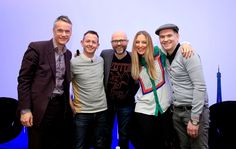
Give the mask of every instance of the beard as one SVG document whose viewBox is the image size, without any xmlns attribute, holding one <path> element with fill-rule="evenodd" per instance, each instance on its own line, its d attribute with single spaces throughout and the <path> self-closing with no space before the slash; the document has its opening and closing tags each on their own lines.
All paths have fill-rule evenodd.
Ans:
<svg viewBox="0 0 236 149">
<path fill-rule="evenodd" d="M 116 48 L 115 49 L 115 53 L 119 55 L 120 55 L 126 52 L 126 50 L 127 46 L 120 46 Z"/>
</svg>

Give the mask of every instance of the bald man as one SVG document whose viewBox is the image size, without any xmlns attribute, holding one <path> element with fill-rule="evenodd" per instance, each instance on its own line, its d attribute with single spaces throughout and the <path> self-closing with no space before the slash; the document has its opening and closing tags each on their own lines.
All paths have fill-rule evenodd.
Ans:
<svg viewBox="0 0 236 149">
<path fill-rule="evenodd" d="M 108 108 L 108 115 L 109 135 L 109 139 L 107 149 L 111 149 L 112 139 L 112 131 L 114 123 L 115 116 L 117 116 L 118 125 L 119 139 L 119 145 L 121 149 L 129 149 L 129 140 L 127 134 L 128 128 L 128 124 L 131 116 L 134 110 L 134 96 L 138 88 L 138 84 L 134 81 L 131 75 L 131 57 L 130 53 L 126 51 L 128 43 L 127 35 L 122 31 L 118 31 L 113 33 L 111 39 L 111 44 L 113 49 L 109 49 L 101 51 L 101 56 L 104 60 L 104 75 L 105 89 L 107 98 Z"/>
</svg>

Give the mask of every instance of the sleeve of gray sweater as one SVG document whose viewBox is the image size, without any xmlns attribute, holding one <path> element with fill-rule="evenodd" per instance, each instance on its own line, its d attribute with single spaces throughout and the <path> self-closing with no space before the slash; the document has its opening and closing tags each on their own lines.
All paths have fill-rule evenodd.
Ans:
<svg viewBox="0 0 236 149">
<path fill-rule="evenodd" d="M 206 85 L 205 83 L 203 69 L 201 63 L 200 57 L 198 54 L 194 54 L 191 58 L 187 59 L 184 58 L 183 60 L 185 65 L 186 71 L 188 72 L 191 83 L 192 81 L 193 89 L 193 94 L 192 105 L 191 118 L 197 120 L 199 120 L 199 117 L 202 112 L 203 108 L 204 105 L 207 100 Z"/>
</svg>

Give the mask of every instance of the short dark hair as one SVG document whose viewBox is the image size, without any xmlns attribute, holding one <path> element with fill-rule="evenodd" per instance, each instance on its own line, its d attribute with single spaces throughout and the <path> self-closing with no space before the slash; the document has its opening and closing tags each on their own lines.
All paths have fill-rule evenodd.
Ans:
<svg viewBox="0 0 236 149">
<path fill-rule="evenodd" d="M 88 31 L 84 33 L 84 37 L 88 34 L 93 34 L 97 36 L 98 38 L 98 42 L 99 40 L 99 36 L 97 32 L 93 30 L 88 30 Z"/>
<path fill-rule="evenodd" d="M 67 22 L 68 23 L 72 25 L 72 23 L 68 16 L 62 15 L 58 17 L 57 17 L 55 21 L 54 22 L 54 28 L 56 23 L 56 22 L 61 21 Z"/>
</svg>

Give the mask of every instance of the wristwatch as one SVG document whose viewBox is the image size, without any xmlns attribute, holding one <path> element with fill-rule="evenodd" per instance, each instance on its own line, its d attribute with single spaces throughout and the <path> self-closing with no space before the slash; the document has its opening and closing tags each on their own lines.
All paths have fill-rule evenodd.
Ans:
<svg viewBox="0 0 236 149">
<path fill-rule="evenodd" d="M 196 126 L 199 125 L 199 122 L 195 120 L 191 120 L 193 119 L 190 120 L 192 124 Z"/>
</svg>

